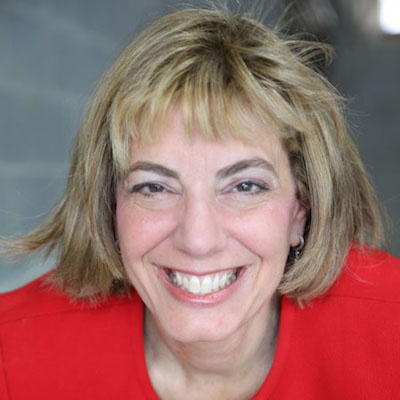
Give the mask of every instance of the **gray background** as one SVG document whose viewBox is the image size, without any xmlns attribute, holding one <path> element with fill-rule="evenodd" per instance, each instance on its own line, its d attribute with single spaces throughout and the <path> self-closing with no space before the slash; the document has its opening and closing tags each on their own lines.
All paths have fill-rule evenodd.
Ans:
<svg viewBox="0 0 400 400">
<path fill-rule="evenodd" d="M 147 22 L 173 9 L 179 1 L 167 0 L 0 0 L 0 199 L 0 235 L 12 235 L 28 231 L 36 226 L 62 195 L 74 136 L 79 126 L 87 100 L 98 78 L 138 30 Z M 329 72 L 332 81 L 348 99 L 350 125 L 359 145 L 362 156 L 393 221 L 393 232 L 390 238 L 392 254 L 400 255 L 399 227 L 400 223 L 400 170 L 399 166 L 400 132 L 400 42 L 394 40 L 388 41 L 368 33 L 345 5 L 347 1 L 335 0 L 338 16 L 331 38 L 336 48 L 336 58 Z M 7 291 L 22 285 L 52 267 L 51 259 L 46 265 L 38 257 L 12 263 L 3 256 L 0 260 L 0 291 Z"/>
</svg>

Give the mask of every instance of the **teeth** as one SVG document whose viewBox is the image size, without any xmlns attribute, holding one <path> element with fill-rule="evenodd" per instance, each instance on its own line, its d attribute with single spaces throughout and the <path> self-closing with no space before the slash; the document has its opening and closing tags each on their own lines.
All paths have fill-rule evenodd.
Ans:
<svg viewBox="0 0 400 400">
<path fill-rule="evenodd" d="M 190 288 L 188 287 L 190 287 L 188 278 L 185 276 L 183 278 L 183 286 L 188 289 Z"/>
<path fill-rule="evenodd" d="M 192 275 L 171 270 L 169 276 L 172 283 L 183 290 L 195 294 L 206 295 L 224 289 L 233 283 L 236 279 L 236 275 L 237 269 L 234 269 L 227 272 L 220 272 L 202 276 Z"/>
<path fill-rule="evenodd" d="M 191 276 L 189 283 L 189 291 L 192 293 L 196 294 L 200 293 L 200 282 L 198 277 L 196 276 Z"/>
<path fill-rule="evenodd" d="M 219 283 L 220 281 L 219 276 L 220 275 L 216 274 L 214 280 L 213 279 L 212 289 L 213 291 L 217 291 L 219 288 Z"/>
<path fill-rule="evenodd" d="M 204 278 L 202 283 L 201 286 L 201 294 L 206 294 L 211 292 L 212 284 L 211 278 L 209 275 Z"/>
<path fill-rule="evenodd" d="M 227 274 L 224 274 L 220 280 L 220 287 L 222 288 L 224 287 L 227 280 Z"/>
<path fill-rule="evenodd" d="M 179 286 L 182 285 L 183 281 L 181 274 L 178 272 L 175 273 L 175 274 L 177 282 L 177 283 Z"/>
</svg>

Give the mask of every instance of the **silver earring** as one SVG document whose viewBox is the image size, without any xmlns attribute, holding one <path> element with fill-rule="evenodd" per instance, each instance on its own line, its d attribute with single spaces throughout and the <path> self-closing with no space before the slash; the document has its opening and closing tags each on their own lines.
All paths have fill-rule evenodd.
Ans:
<svg viewBox="0 0 400 400">
<path fill-rule="evenodd" d="M 299 259 L 301 254 L 301 250 L 303 249 L 305 243 L 304 238 L 302 235 L 299 236 L 300 240 L 300 244 L 294 248 L 294 259 L 297 260 Z"/>
</svg>

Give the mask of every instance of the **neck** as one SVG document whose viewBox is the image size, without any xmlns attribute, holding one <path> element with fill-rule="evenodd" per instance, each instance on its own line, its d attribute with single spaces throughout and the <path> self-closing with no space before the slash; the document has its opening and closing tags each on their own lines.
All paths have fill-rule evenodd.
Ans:
<svg viewBox="0 0 400 400">
<path fill-rule="evenodd" d="M 258 381 L 262 384 L 272 364 L 277 342 L 279 320 L 280 300 L 277 294 L 269 304 L 264 307 L 256 316 L 238 329 L 235 333 L 221 341 L 211 342 L 180 343 L 166 336 L 146 308 L 145 321 L 145 346 L 146 360 L 151 377 L 153 368 L 159 371 L 174 371 L 175 375 L 188 381 L 199 382 L 221 381 L 225 384 L 230 381 L 238 383 L 247 378 Z"/>
</svg>

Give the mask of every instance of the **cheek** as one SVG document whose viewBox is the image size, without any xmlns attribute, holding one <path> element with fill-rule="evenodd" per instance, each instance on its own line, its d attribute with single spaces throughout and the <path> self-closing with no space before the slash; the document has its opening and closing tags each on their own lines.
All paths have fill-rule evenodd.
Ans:
<svg viewBox="0 0 400 400">
<path fill-rule="evenodd" d="M 133 259 L 140 258 L 154 247 L 167 236 L 169 232 L 173 229 L 175 214 L 173 210 L 158 212 L 145 209 L 132 204 L 121 196 L 117 199 L 116 216 L 116 231 L 122 254 L 128 257 L 130 262 Z"/>
<path fill-rule="evenodd" d="M 240 215 L 236 215 L 232 220 L 235 224 L 230 227 L 235 233 L 240 241 L 257 254 L 269 253 L 282 254 L 283 259 L 286 257 L 286 253 L 290 245 L 291 228 L 292 224 L 292 206 L 281 202 L 278 204 L 271 203 L 259 208 L 252 210 Z"/>
</svg>

